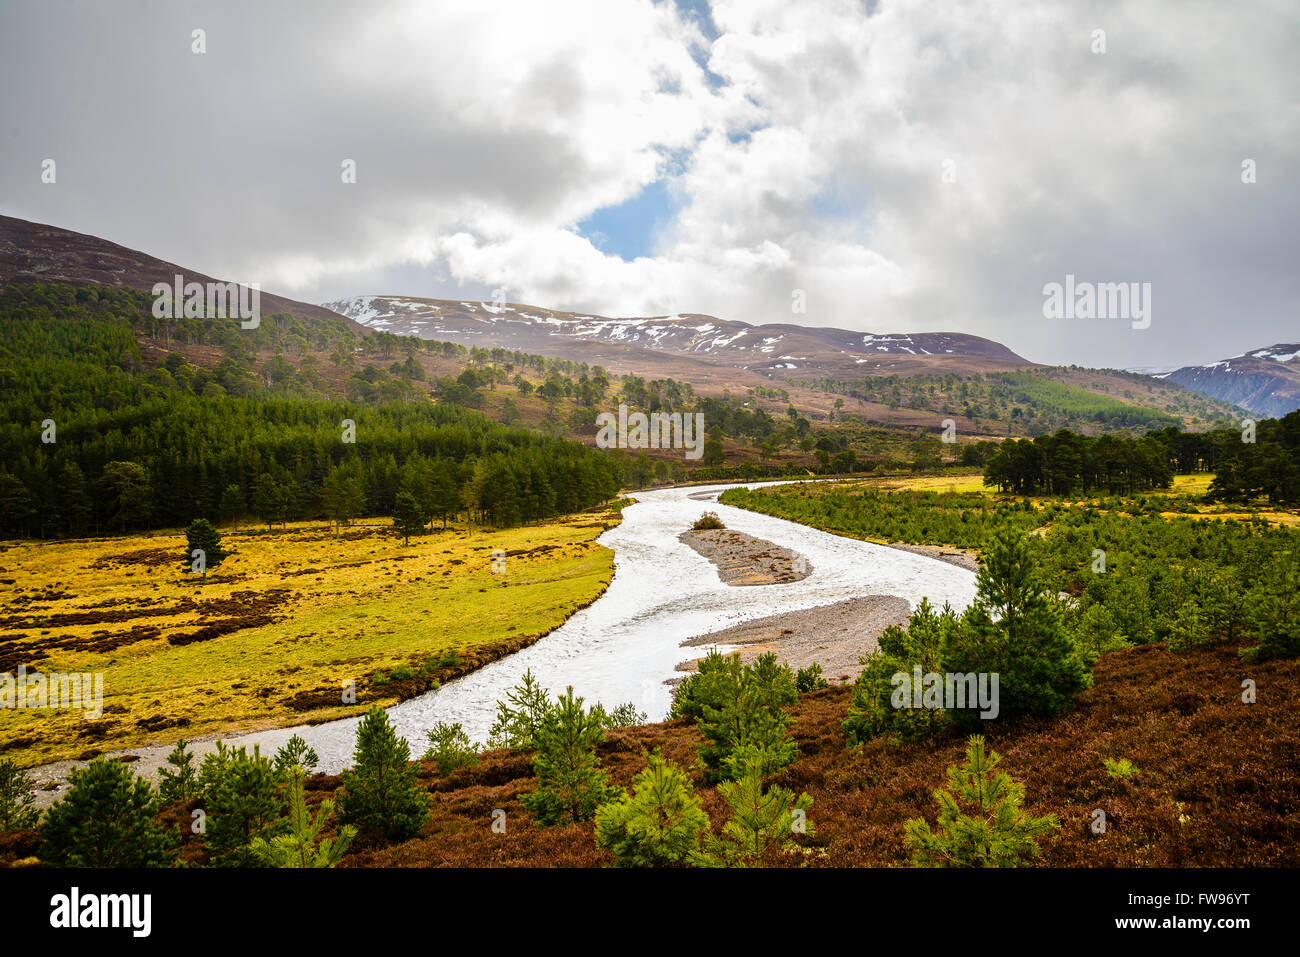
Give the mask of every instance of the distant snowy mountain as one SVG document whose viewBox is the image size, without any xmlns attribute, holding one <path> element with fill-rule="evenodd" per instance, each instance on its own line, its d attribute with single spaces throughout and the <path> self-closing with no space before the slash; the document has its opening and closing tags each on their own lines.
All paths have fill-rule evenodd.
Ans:
<svg viewBox="0 0 1300 957">
<path fill-rule="evenodd" d="M 1271 346 L 1228 359 L 1197 366 L 1186 366 L 1157 377 L 1179 384 L 1211 397 L 1232 403 L 1256 415 L 1264 417 L 1280 417 L 1300 408 L 1300 343 L 1284 343 Z"/>
<path fill-rule="evenodd" d="M 885 358 L 964 357 L 1023 366 L 1028 362 L 1001 344 L 975 336 L 955 333 L 873 334 L 831 328 L 781 324 L 756 325 L 699 314 L 625 318 L 612 318 L 518 304 L 376 296 L 360 296 L 324 305 L 372 329 L 484 347 L 498 347 L 544 354 L 571 353 L 574 345 L 626 347 L 723 361 L 761 372 L 819 375 L 851 369 L 856 376 L 869 375 Z"/>
</svg>

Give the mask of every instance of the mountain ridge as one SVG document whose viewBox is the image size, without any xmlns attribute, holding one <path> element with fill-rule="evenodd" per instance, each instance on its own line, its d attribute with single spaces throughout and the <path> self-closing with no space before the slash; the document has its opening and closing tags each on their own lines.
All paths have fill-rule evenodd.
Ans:
<svg viewBox="0 0 1300 957">
<path fill-rule="evenodd" d="M 1229 402 L 1257 415 L 1273 418 L 1279 418 L 1300 408 L 1300 343 L 1277 343 L 1270 346 L 1249 351 L 1237 356 L 1198 366 L 1186 366 L 1154 377 L 1170 381 L 1219 400 Z"/>
</svg>

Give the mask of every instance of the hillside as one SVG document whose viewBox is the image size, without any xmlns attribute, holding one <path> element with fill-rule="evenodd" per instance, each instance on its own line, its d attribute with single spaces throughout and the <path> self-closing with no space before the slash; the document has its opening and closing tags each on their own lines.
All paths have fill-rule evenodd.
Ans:
<svg viewBox="0 0 1300 957">
<path fill-rule="evenodd" d="M 70 230 L 0 215 L 0 284 L 15 282 L 62 283 L 132 289 L 147 293 L 156 282 L 172 283 L 178 273 L 188 282 L 225 282 L 208 275 L 96 237 Z M 263 290 L 260 295 L 263 315 L 283 313 L 300 319 L 338 321 L 338 314 L 322 307 L 286 298 Z M 361 335 L 365 330 L 349 319 L 346 323 Z"/>
<path fill-rule="evenodd" d="M 813 419 L 853 418 L 872 425 L 937 432 L 948 417 L 962 436 L 1034 435 L 1064 427 L 1089 431 L 1128 430 L 1176 425 L 1197 430 L 1231 421 L 1232 406 L 1203 397 L 1174 383 L 1124 372 L 1046 366 L 1031 362 L 995 341 L 958 333 L 879 334 L 791 324 L 758 325 L 697 314 L 651 317 L 615 318 L 553 310 L 531 305 L 386 296 L 361 296 L 325 304 L 370 329 L 493 350 L 515 350 L 580 359 L 617 373 L 689 382 L 703 395 L 751 390 L 776 415 L 790 405 Z"/>
</svg>

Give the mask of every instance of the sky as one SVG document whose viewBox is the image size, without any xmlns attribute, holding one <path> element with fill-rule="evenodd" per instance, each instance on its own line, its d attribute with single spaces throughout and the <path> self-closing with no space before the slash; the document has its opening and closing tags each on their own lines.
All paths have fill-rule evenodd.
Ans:
<svg viewBox="0 0 1300 957">
<path fill-rule="evenodd" d="M 1185 0 L 1118 2 L 872 0 L 580 0 L 221 2 L 6 0 L 0 6 L 0 213 L 93 234 L 191 268 L 314 303 L 367 294 L 506 300 L 613 316 L 703 313 L 754 323 L 791 322 L 881 333 L 953 331 L 989 337 L 1038 362 L 1124 368 L 1201 364 L 1300 336 L 1300 3 Z M 1048 315 L 1046 287 L 1135 282 L 1150 315 Z"/>
</svg>

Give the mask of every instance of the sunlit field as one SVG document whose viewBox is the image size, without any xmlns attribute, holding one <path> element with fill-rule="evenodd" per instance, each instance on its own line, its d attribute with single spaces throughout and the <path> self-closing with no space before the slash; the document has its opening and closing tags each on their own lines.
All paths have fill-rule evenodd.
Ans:
<svg viewBox="0 0 1300 957">
<path fill-rule="evenodd" d="M 43 672 L 103 672 L 104 714 L 89 721 L 81 710 L 13 710 L 0 722 L 0 752 L 26 765 L 174 739 L 342 717 L 396 701 L 508 653 L 546 634 L 602 593 L 612 577 L 612 552 L 593 540 L 619 520 L 616 510 L 601 509 L 537 526 L 491 531 L 455 527 L 412 538 L 409 546 L 387 526 L 351 527 L 336 539 L 319 523 L 292 523 L 269 534 L 264 526 L 225 536 L 231 556 L 202 581 L 182 562 L 186 539 L 179 533 L 42 543 L 9 543 L 0 550 L 0 668 Z M 343 704 L 346 683 L 355 682 L 355 704 Z"/>
</svg>

